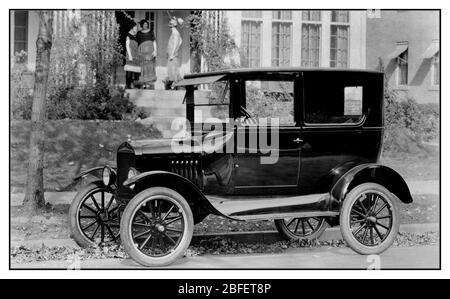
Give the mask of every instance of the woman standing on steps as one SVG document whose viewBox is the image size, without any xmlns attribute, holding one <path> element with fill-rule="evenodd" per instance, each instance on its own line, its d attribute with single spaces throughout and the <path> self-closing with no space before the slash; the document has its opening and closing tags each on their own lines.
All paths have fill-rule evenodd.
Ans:
<svg viewBox="0 0 450 299">
<path fill-rule="evenodd" d="M 130 22 L 129 26 L 132 27 L 131 28 L 127 35 L 126 40 L 126 63 L 124 69 L 126 72 L 126 88 L 135 88 L 136 84 L 139 80 L 139 78 L 141 71 L 141 66 L 140 57 L 138 49 L 137 32 L 138 34 L 138 25 L 134 22 Z"/>
<path fill-rule="evenodd" d="M 155 62 L 157 54 L 157 46 L 155 36 L 153 31 L 149 27 L 149 22 L 144 19 L 140 23 L 142 30 L 137 34 L 137 38 L 139 46 L 139 52 L 141 56 L 141 74 L 140 79 L 143 89 L 153 89 L 155 80 L 156 82 L 155 66 Z"/>
</svg>

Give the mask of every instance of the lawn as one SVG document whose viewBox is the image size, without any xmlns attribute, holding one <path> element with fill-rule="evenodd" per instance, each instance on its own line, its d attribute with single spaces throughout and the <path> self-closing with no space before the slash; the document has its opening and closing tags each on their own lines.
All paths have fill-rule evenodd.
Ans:
<svg viewBox="0 0 450 299">
<path fill-rule="evenodd" d="M 413 155 L 394 153 L 388 153 L 381 157 L 380 162 L 381 163 L 394 169 L 404 178 L 409 181 L 418 180 L 422 181 L 427 180 L 439 180 L 440 170 L 440 163 L 439 148 L 436 146 L 430 146 L 427 152 L 417 155 Z"/>
<path fill-rule="evenodd" d="M 103 164 L 115 165 L 115 151 L 118 145 L 127 140 L 129 134 L 133 139 L 142 138 L 160 138 L 162 134 L 152 126 L 145 126 L 140 123 L 132 121 L 93 121 L 71 120 L 46 121 L 45 133 L 44 176 L 45 191 L 65 191 L 73 189 L 72 178 L 82 170 Z M 30 121 L 12 121 L 10 127 L 10 183 L 12 193 L 23 192 L 26 182 L 26 175 L 30 129 Z"/>
</svg>

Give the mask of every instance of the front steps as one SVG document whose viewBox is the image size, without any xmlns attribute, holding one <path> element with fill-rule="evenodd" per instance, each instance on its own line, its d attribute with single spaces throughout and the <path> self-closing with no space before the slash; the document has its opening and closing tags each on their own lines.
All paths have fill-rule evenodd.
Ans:
<svg viewBox="0 0 450 299">
<path fill-rule="evenodd" d="M 163 138 L 170 138 L 179 131 L 176 130 L 171 130 L 172 122 L 177 118 L 186 118 L 186 106 L 183 102 L 185 93 L 185 90 L 157 90 L 135 89 L 127 89 L 126 92 L 128 95 L 130 100 L 137 106 L 143 108 L 149 117 L 140 121 L 147 125 L 152 125 L 161 132 Z M 195 91 L 195 97 L 204 99 L 207 91 Z M 211 116 L 207 109 L 203 109 L 203 118 Z"/>
</svg>

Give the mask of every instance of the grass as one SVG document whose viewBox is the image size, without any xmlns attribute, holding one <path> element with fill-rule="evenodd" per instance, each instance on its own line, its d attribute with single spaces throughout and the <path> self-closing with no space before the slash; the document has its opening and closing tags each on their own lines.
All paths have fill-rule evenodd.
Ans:
<svg viewBox="0 0 450 299">
<path fill-rule="evenodd" d="M 418 180 L 422 181 L 427 180 L 439 180 L 440 165 L 439 148 L 436 146 L 431 146 L 428 151 L 418 155 L 413 155 L 394 153 L 388 153 L 382 156 L 380 160 L 381 163 L 394 169 L 405 179 L 410 181 L 414 180 Z"/>
<path fill-rule="evenodd" d="M 93 121 L 71 120 L 46 121 L 45 133 L 44 176 L 44 184 L 46 191 L 65 191 L 73 189 L 72 182 L 73 177 L 81 171 L 95 166 L 107 164 L 115 166 L 115 151 L 118 145 L 127 140 L 127 136 L 131 135 L 134 139 L 141 138 L 156 138 L 161 137 L 160 132 L 153 127 L 148 127 L 133 121 Z M 10 179 L 12 193 L 23 192 L 26 184 L 26 173 L 28 157 L 28 149 L 31 121 L 11 121 L 10 134 L 11 138 L 10 147 L 11 158 L 10 163 Z"/>
</svg>

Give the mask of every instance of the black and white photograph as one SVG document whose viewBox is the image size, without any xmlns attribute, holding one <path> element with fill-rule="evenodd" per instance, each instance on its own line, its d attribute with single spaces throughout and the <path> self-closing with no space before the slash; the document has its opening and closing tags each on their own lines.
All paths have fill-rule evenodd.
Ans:
<svg viewBox="0 0 450 299">
<path fill-rule="evenodd" d="M 9 271 L 28 270 L 231 270 L 246 273 L 242 270 L 376 270 L 441 270 L 441 151 L 441 8 L 349 8 L 335 3 L 329 8 L 276 7 L 246 8 L 158 8 L 149 2 L 147 7 L 131 8 L 9 8 L 9 116 L 9 166 L 9 216 Z M 232 286 L 237 293 L 270 293 L 270 284 L 258 286 Z M 177 292 L 189 293 L 191 288 L 187 284 Z M 131 271 L 135 277 L 149 271 Z"/>
</svg>

